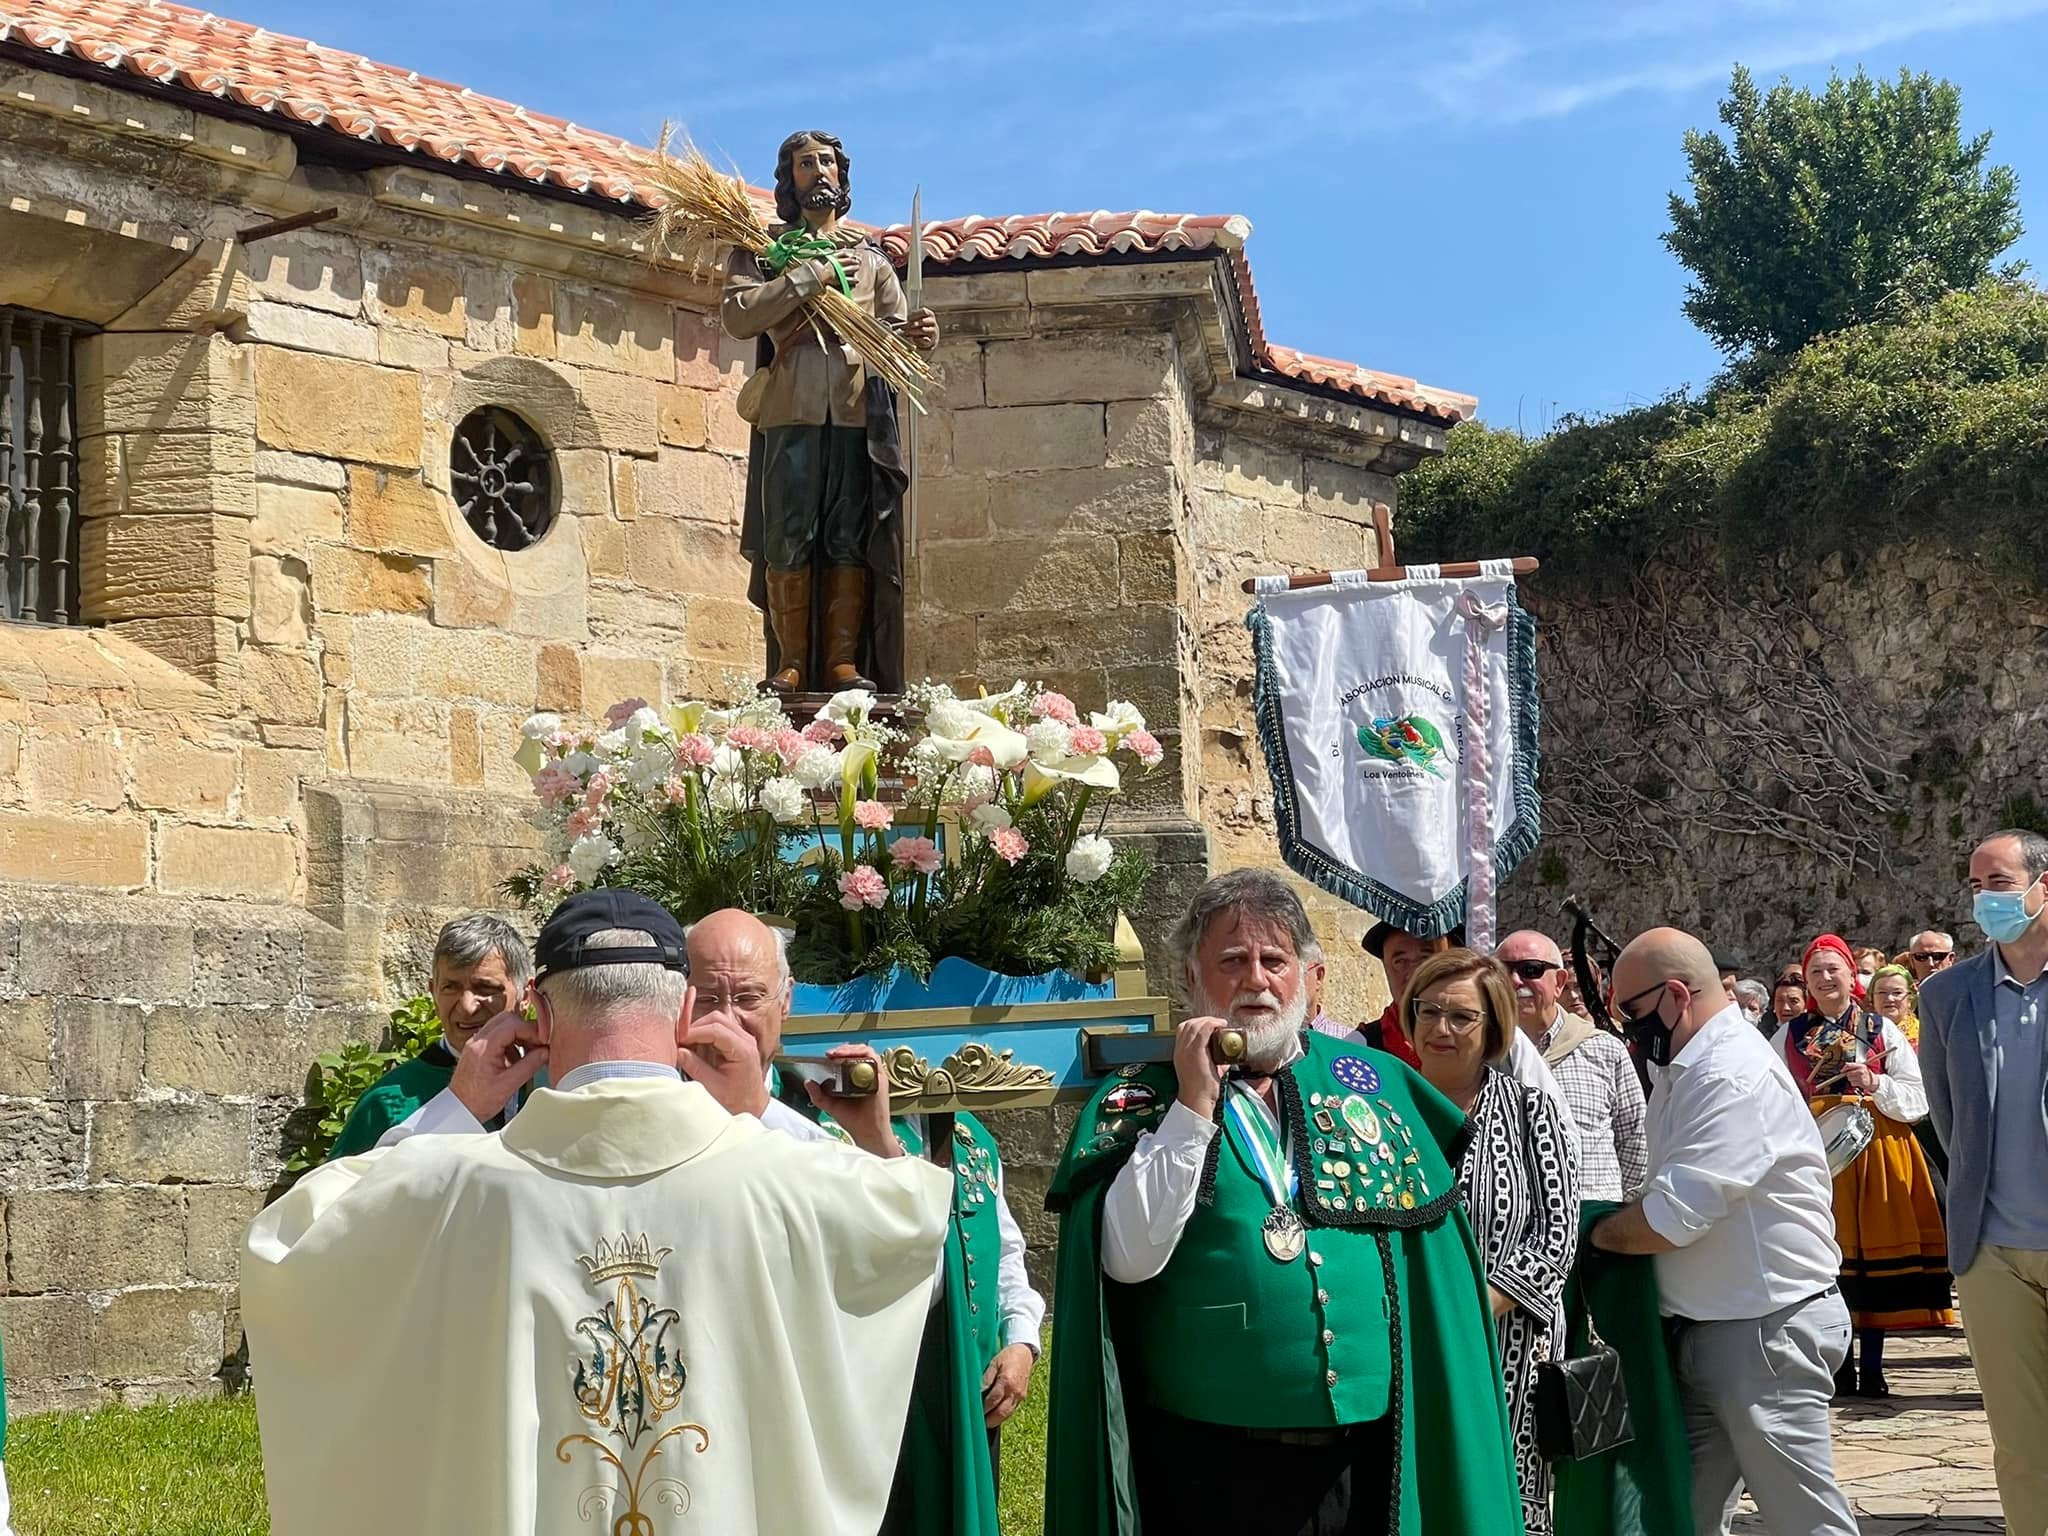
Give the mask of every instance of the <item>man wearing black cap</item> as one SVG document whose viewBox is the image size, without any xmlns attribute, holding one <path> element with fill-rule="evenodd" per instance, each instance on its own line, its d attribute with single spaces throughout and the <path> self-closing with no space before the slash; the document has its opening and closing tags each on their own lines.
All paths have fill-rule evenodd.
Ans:
<svg viewBox="0 0 2048 1536">
<path fill-rule="evenodd" d="M 363 1505 L 342 1493 L 375 1467 L 378 1530 L 400 1536 L 468 1530 L 525 1535 L 578 1529 L 599 1506 L 615 1529 L 651 1530 L 657 1510 L 684 1508 L 719 1532 L 873 1533 L 882 1519 L 949 1209 L 952 1181 L 933 1164 L 773 1134 L 676 1070 L 755 1049 L 727 1023 L 694 1023 L 682 930 L 664 910 L 630 890 L 598 889 L 566 900 L 539 936 L 535 1023 L 503 1014 L 464 1047 L 456 1082 L 473 1108 L 498 1108 L 546 1065 L 551 1079 L 499 1134 L 416 1137 L 317 1169 L 256 1219 L 244 1246 L 242 1282 L 274 1528 L 301 1536 L 358 1536 Z"/>
</svg>

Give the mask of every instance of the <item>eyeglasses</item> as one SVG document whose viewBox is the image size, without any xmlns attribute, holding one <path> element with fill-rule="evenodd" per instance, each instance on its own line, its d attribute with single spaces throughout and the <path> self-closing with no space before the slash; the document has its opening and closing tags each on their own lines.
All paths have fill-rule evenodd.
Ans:
<svg viewBox="0 0 2048 1536">
<path fill-rule="evenodd" d="M 1527 981 L 1538 981 L 1552 971 L 1563 971 L 1562 965 L 1537 959 L 1519 959 L 1512 961 L 1504 962 L 1506 969 L 1517 978 Z"/>
<path fill-rule="evenodd" d="M 1936 967 L 1944 966 L 1954 961 L 1955 955 L 1953 950 L 1934 952 L 1913 952 L 1909 957 Z"/>
<path fill-rule="evenodd" d="M 1463 1036 L 1471 1034 L 1485 1022 L 1485 1015 L 1468 1010 L 1447 1010 L 1437 1003 L 1417 1003 L 1412 1012 L 1418 1031 L 1442 1024 L 1455 1035 Z"/>
</svg>

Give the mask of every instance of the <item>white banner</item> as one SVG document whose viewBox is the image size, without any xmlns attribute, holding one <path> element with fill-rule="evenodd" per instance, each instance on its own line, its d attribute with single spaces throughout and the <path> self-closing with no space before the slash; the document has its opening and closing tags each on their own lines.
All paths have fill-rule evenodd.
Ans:
<svg viewBox="0 0 2048 1536">
<path fill-rule="evenodd" d="M 1256 654 L 1255 712 L 1274 791 L 1281 852 L 1288 866 L 1325 889 L 1413 933 L 1434 937 L 1465 923 L 1468 944 L 1491 950 L 1495 886 L 1535 844 L 1540 830 L 1534 623 L 1517 602 L 1510 562 L 1494 561 L 1475 578 L 1443 578 L 1434 567 L 1410 566 L 1403 582 L 1368 582 L 1362 572 L 1335 573 L 1329 585 L 1288 591 L 1283 577 L 1261 582 L 1260 600 L 1248 618 Z"/>
</svg>

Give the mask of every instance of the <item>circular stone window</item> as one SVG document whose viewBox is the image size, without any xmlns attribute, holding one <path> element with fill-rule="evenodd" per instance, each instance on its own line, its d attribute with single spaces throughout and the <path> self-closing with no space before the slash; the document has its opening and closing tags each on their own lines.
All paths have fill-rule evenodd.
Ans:
<svg viewBox="0 0 2048 1536">
<path fill-rule="evenodd" d="M 554 518 L 554 477 L 551 453 L 537 433 L 514 413 L 494 406 L 472 411 L 457 427 L 450 452 L 453 495 L 472 531 L 493 548 L 510 551 L 528 548 L 544 535 Z"/>
</svg>

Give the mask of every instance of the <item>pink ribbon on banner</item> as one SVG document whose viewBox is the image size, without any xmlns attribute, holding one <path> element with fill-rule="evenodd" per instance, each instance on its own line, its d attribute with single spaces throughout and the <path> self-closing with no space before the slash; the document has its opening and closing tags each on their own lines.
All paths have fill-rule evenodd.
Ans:
<svg viewBox="0 0 2048 1536">
<path fill-rule="evenodd" d="M 1489 736 L 1490 688 L 1484 663 L 1489 636 L 1507 626 L 1509 604 L 1483 604 L 1468 590 L 1455 598 L 1454 611 L 1466 626 L 1464 685 L 1466 823 L 1468 871 L 1465 929 L 1468 949 L 1490 955 L 1496 941 L 1492 773 Z M 1513 568 L 1507 562 L 1483 562 L 1482 577 L 1505 575 Z M 1488 569 L 1496 564 L 1505 567 L 1499 571 Z"/>
</svg>

